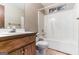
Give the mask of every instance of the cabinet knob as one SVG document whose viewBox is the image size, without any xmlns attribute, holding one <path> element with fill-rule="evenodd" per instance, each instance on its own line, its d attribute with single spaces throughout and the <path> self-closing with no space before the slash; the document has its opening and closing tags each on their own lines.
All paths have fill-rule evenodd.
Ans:
<svg viewBox="0 0 79 59">
<path fill-rule="evenodd" d="M 24 56 L 25 52 L 24 48 L 23 47 L 23 50 L 21 52 Z"/>
</svg>

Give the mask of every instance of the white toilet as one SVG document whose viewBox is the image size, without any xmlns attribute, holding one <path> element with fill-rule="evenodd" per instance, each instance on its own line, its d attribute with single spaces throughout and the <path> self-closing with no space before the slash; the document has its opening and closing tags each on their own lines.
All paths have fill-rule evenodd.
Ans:
<svg viewBox="0 0 79 59">
<path fill-rule="evenodd" d="M 46 53 L 46 50 L 44 49 L 48 48 L 48 42 L 45 40 L 46 39 L 41 36 L 39 37 L 38 33 L 37 35 L 36 39 L 36 43 L 38 54 L 43 55 L 47 54 Z"/>
</svg>

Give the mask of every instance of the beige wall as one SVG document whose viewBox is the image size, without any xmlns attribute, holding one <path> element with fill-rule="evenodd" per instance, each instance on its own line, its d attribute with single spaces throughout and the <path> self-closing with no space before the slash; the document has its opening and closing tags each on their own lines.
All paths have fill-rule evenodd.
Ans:
<svg viewBox="0 0 79 59">
<path fill-rule="evenodd" d="M 25 5 L 25 29 L 30 31 L 37 32 L 38 30 L 38 14 L 37 9 L 39 9 L 43 7 L 40 3 L 28 3 L 26 4 Z"/>
</svg>

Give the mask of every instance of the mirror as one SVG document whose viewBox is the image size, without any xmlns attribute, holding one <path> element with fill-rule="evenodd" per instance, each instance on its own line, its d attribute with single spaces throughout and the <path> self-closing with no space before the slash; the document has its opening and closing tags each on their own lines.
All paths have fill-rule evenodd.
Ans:
<svg viewBox="0 0 79 59">
<path fill-rule="evenodd" d="M 22 3 L 5 3 L 0 5 L 3 6 L 1 10 L 1 6 L 0 9 L 0 16 L 3 10 L 3 15 L 2 18 L 3 16 L 2 20 L 0 17 L 0 28 L 12 28 L 10 27 L 15 26 L 17 28 L 23 28 L 24 26 L 24 4 Z M 4 10 L 5 10 L 5 11 L 4 12 Z"/>
</svg>

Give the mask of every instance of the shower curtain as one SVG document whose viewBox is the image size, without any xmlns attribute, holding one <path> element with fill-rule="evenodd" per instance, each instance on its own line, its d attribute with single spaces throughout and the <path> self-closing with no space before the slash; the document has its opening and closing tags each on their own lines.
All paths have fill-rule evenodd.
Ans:
<svg viewBox="0 0 79 59">
<path fill-rule="evenodd" d="M 55 49 L 66 53 L 73 54 L 78 54 L 78 45 L 77 47 L 78 43 L 77 39 L 73 38 L 76 36 L 74 35 L 75 31 L 74 29 L 75 29 L 74 25 L 75 27 L 75 11 L 73 8 L 72 10 L 68 10 L 55 13 L 49 14 L 44 16 L 44 23 L 45 21 L 44 26 L 44 30 L 46 34 L 47 39 L 49 43 L 49 48 Z"/>
</svg>

